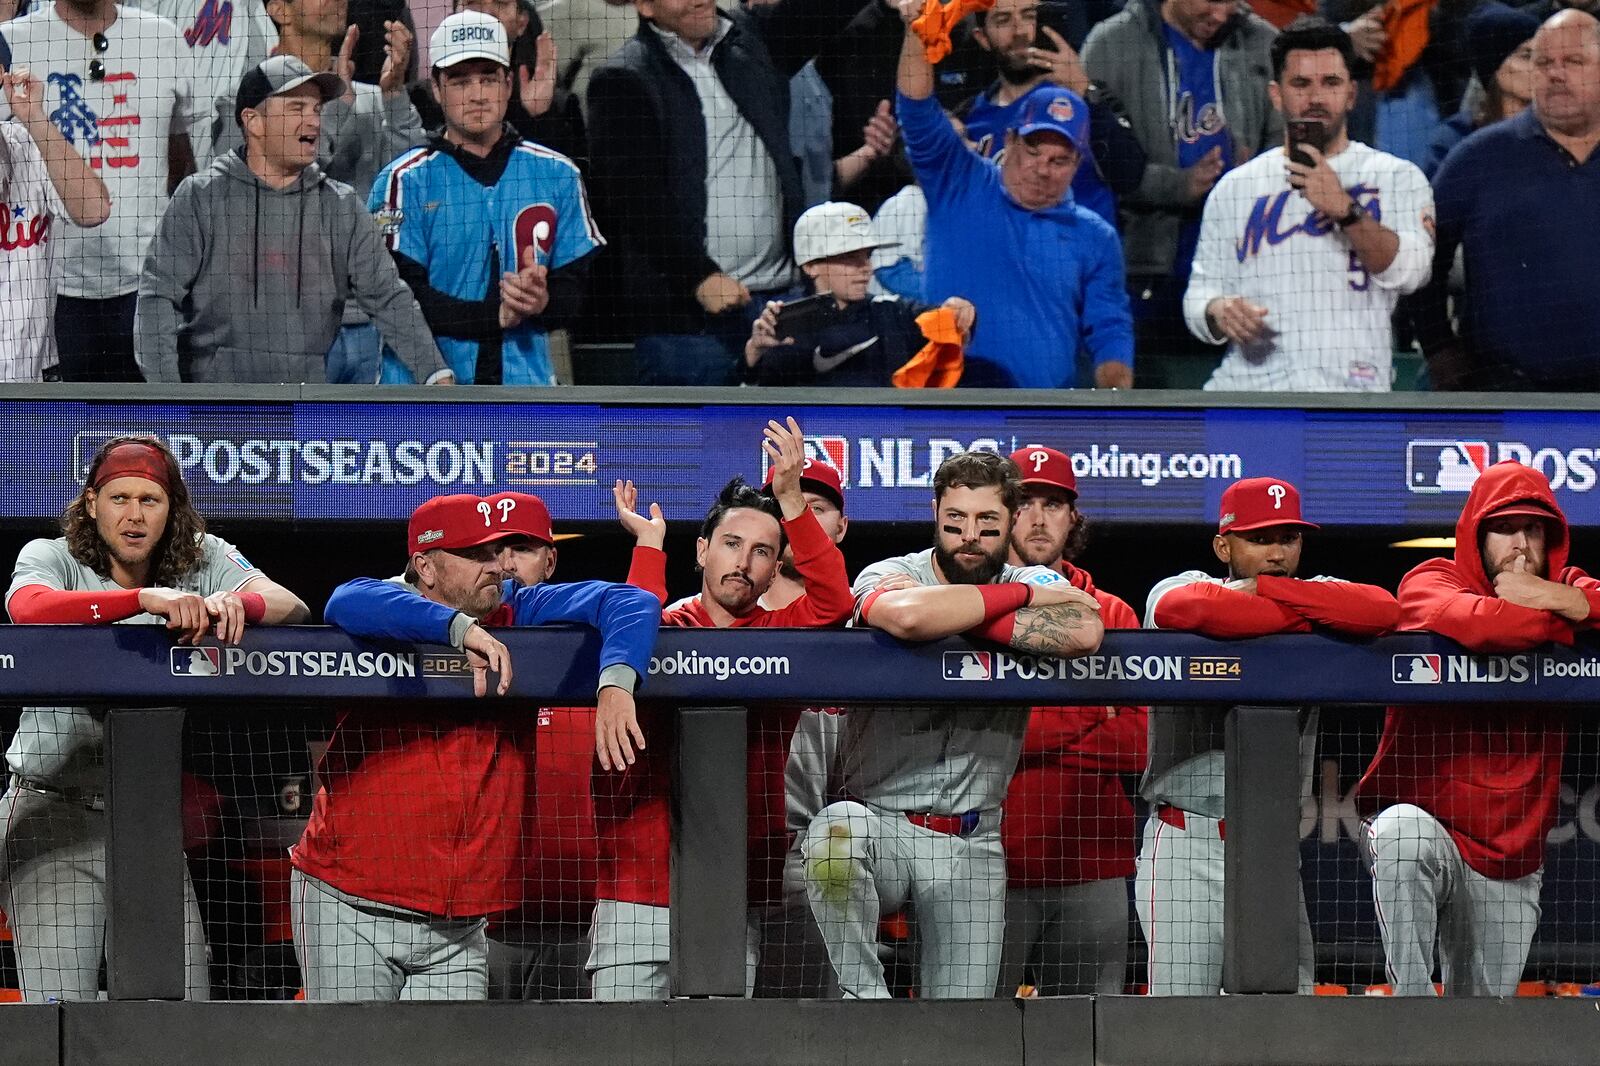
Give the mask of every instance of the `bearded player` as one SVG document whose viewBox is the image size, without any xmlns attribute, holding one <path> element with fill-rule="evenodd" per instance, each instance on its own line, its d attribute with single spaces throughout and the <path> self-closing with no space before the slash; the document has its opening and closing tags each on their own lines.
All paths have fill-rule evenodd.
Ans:
<svg viewBox="0 0 1600 1066">
<path fill-rule="evenodd" d="M 309 615 L 305 603 L 252 565 L 233 545 L 205 532 L 205 522 L 192 505 L 178 463 L 166 445 L 152 437 L 117 437 L 101 447 L 89 465 L 85 488 L 63 513 L 61 538 L 31 540 L 19 554 L 6 604 L 16 624 L 164 624 L 180 643 L 194 645 L 212 631 L 221 642 L 237 643 L 249 625 L 298 623 Z M 12 782 L 1 803 L 3 905 L 13 929 L 24 998 L 31 1002 L 96 999 L 104 950 L 106 914 L 103 716 L 84 708 L 24 707 L 18 730 L 5 756 Z M 205 942 L 194 889 L 185 871 L 186 994 L 192 999 L 209 999 Z M 203 668 L 214 671 L 202 650 L 195 649 Z"/>
</svg>

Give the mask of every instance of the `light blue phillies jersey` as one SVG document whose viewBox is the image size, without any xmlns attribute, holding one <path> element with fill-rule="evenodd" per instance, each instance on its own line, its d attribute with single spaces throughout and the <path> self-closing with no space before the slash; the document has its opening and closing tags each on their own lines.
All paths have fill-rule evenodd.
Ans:
<svg viewBox="0 0 1600 1066">
<path fill-rule="evenodd" d="M 447 296 L 470 301 L 485 301 L 502 272 L 517 270 L 531 249 L 536 262 L 554 270 L 576 261 L 605 243 L 591 215 L 579 170 L 568 157 L 528 141 L 517 142 L 498 181 L 490 187 L 479 183 L 436 141 L 400 155 L 379 174 L 369 197 L 369 209 L 377 217 L 389 248 L 426 267 L 430 286 Z M 546 337 L 537 316 L 503 334 L 501 356 L 504 385 L 554 385 Z M 440 335 L 434 330 L 439 349 L 461 383 L 473 383 L 482 340 Z"/>
</svg>

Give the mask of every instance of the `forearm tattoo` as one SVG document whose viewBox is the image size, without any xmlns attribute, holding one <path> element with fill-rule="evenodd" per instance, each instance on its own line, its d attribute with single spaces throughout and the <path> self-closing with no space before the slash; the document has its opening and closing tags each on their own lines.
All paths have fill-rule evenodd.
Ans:
<svg viewBox="0 0 1600 1066">
<path fill-rule="evenodd" d="M 1099 643 L 1088 630 L 1098 629 L 1082 607 L 1068 602 L 1020 608 L 1015 615 L 1015 627 L 1010 643 L 1011 648 L 1042 655 L 1071 656 L 1093 652 Z"/>
</svg>

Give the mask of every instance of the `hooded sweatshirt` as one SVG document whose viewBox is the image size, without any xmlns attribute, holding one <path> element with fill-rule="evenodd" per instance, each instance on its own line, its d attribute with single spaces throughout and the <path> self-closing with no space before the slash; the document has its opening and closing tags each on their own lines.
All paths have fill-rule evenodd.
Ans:
<svg viewBox="0 0 1600 1066">
<path fill-rule="evenodd" d="M 311 164 L 286 188 L 274 189 L 252 173 L 240 148 L 217 158 L 206 172 L 186 178 L 173 197 L 145 261 L 137 303 L 136 355 L 147 382 L 320 382 L 325 380 L 324 358 L 339 329 L 346 301 L 353 301 L 369 315 L 391 347 L 419 381 L 430 381 L 448 371 L 412 294 L 401 278 L 359 196 Z"/>
<path fill-rule="evenodd" d="M 1138 706 L 1032 707 L 1020 761 L 1006 796 L 1001 831 L 1010 885 L 1019 888 L 1070 885 L 1133 875 L 1135 812 L 1121 775 L 1143 771 L 1148 756 L 1146 708 Z M 1064 562 L 1060 572 L 1077 588 L 1095 597 L 1106 629 L 1139 629 L 1140 618 L 1124 600 L 1098 589 L 1087 571 Z"/>
<path fill-rule="evenodd" d="M 1519 879 L 1542 866 L 1545 837 L 1555 823 L 1567 722 L 1547 705 L 1504 704 L 1496 706 L 1397 706 L 1389 708 L 1378 751 L 1358 787 L 1358 805 L 1365 815 L 1402 802 L 1417 805 L 1443 823 L 1468 866 L 1491 879 Z M 1550 642 L 1571 645 L 1576 630 L 1591 628 L 1600 616 L 1600 583 L 1568 564 L 1568 524 L 1544 476 L 1513 461 L 1493 465 L 1476 480 L 1457 524 L 1455 557 L 1432 559 L 1409 572 L 1400 584 L 1401 629 L 1438 632 L 1479 653 L 1519 652 Z M 1590 603 L 1590 617 L 1578 624 L 1548 611 L 1524 607 L 1499 599 L 1481 558 L 1480 531 L 1487 515 L 1519 501 L 1532 501 L 1552 512 L 1547 546 L 1549 579 L 1582 589 Z"/>
</svg>

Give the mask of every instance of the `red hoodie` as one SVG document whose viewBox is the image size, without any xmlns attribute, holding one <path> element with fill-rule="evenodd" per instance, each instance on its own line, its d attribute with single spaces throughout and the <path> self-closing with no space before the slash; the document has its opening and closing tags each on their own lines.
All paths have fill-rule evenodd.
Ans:
<svg viewBox="0 0 1600 1066">
<path fill-rule="evenodd" d="M 1397 803 L 1416 804 L 1437 818 L 1452 836 L 1464 861 L 1480 874 L 1497 879 L 1518 879 L 1542 866 L 1545 838 L 1555 822 L 1566 731 L 1565 717 L 1547 705 L 1504 705 L 1494 706 L 1398 706 L 1389 708 L 1378 750 L 1358 788 L 1359 806 L 1367 814 Z M 1569 545 L 1566 521 L 1543 475 L 1511 461 L 1493 465 L 1477 479 L 1457 523 L 1455 559 L 1435 558 L 1413 569 L 1400 583 L 1401 629 L 1436 631 L 1479 653 L 1519 652 L 1550 642 L 1571 645 L 1576 630 L 1590 628 L 1600 616 L 1600 583 L 1567 564 Z M 1551 579 L 1582 589 L 1590 602 L 1590 618 L 1576 625 L 1550 612 L 1518 606 L 1498 598 L 1481 560 L 1479 532 L 1486 515 L 1518 501 L 1534 501 L 1551 511 L 1559 528 L 1546 545 Z"/>
<path fill-rule="evenodd" d="M 645 724 L 648 747 L 624 773 L 594 772 L 593 789 L 602 852 L 597 898 L 661 906 L 669 903 L 670 779 L 670 723 L 657 718 L 655 725 Z M 787 845 L 784 778 L 789 744 L 801 707 L 751 708 L 747 741 L 749 904 L 757 907 L 781 899 L 781 876 Z M 842 626 L 855 609 L 844 558 L 809 509 L 784 524 L 806 592 L 797 600 L 774 612 L 759 606 L 732 621 L 730 628 Z M 636 548 L 628 581 L 666 600 L 664 555 L 655 549 Z M 713 628 L 714 624 L 698 596 L 662 613 L 662 627 Z"/>
<path fill-rule="evenodd" d="M 1134 809 L 1120 775 L 1144 770 L 1148 749 L 1147 708 L 1137 706 L 1032 707 L 1021 759 L 1005 800 L 1001 831 L 1010 884 L 1015 887 L 1063 886 L 1127 876 L 1134 872 Z M 1122 599 L 1097 589 L 1088 572 L 1064 562 L 1062 573 L 1078 588 L 1093 595 L 1101 607 L 1101 617 L 1107 629 L 1140 629 L 1139 617 Z"/>
</svg>

